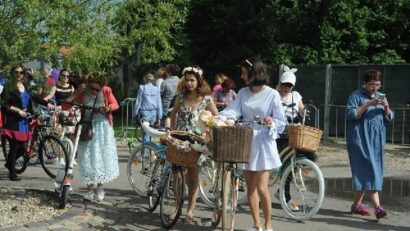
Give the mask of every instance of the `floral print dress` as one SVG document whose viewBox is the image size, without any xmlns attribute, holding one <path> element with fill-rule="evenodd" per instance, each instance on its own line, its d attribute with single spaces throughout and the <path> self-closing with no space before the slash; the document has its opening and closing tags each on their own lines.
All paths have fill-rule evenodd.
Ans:
<svg viewBox="0 0 410 231">
<path fill-rule="evenodd" d="M 184 104 L 183 95 L 179 95 L 178 98 L 180 105 L 179 111 L 178 112 L 178 116 L 176 120 L 176 129 L 181 131 L 185 131 L 193 133 L 197 135 L 201 135 L 201 133 L 202 133 L 200 129 L 197 125 L 199 114 L 207 108 L 210 103 L 212 99 L 212 97 L 207 95 L 202 100 L 196 107 L 192 108 L 188 107 Z"/>
</svg>

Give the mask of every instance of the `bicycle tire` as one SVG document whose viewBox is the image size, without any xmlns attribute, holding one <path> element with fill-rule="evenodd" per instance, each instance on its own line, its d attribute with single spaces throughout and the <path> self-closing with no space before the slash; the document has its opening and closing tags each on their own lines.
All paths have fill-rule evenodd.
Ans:
<svg viewBox="0 0 410 231">
<path fill-rule="evenodd" d="M 147 197 L 147 187 L 151 176 L 150 175 L 155 164 L 156 156 L 162 151 L 148 144 L 141 144 L 136 147 L 131 153 L 128 159 L 127 166 L 127 173 L 128 181 L 131 187 L 139 196 L 143 197 Z M 149 151 L 149 154 L 145 156 L 141 154 L 143 147 Z M 138 156 L 143 156 L 140 160 Z"/>
<path fill-rule="evenodd" d="M 148 199 L 148 209 L 151 213 L 152 212 L 156 209 L 159 204 L 160 198 L 160 194 L 161 188 L 160 190 L 162 180 L 162 176 L 165 174 L 163 173 L 165 166 L 165 161 L 166 160 L 157 158 L 157 160 L 155 163 L 148 186 L 148 193 L 147 191 Z"/>
<path fill-rule="evenodd" d="M 60 165 L 64 164 L 64 169 L 66 173 L 69 167 L 67 163 L 69 156 L 65 147 L 63 143 L 59 137 L 53 134 L 49 134 L 41 138 L 39 146 L 39 156 L 41 165 L 48 176 L 55 179 L 60 167 Z M 52 161 L 52 164 L 46 163 L 46 159 Z M 53 162 L 57 160 L 59 162 Z"/>
<path fill-rule="evenodd" d="M 222 193 L 221 195 L 223 184 L 223 178 L 222 173 L 223 167 L 223 163 L 219 163 L 217 169 L 216 177 L 215 181 L 213 185 L 214 203 L 212 219 L 211 227 L 215 228 L 220 224 L 222 216 L 222 208 L 221 210 L 222 204 Z"/>
<path fill-rule="evenodd" d="M 29 159 L 25 152 L 23 155 L 16 159 L 16 162 L 14 167 L 16 172 L 16 174 L 22 174 L 27 168 L 27 167 L 29 160 Z M 3 153 L 5 160 L 6 163 L 8 163 L 9 144 L 8 139 L 7 140 L 6 136 L 1 136 L 2 148 Z"/>
<path fill-rule="evenodd" d="M 236 190 L 234 185 L 232 182 L 232 172 L 229 170 L 224 170 L 223 182 L 222 201 L 222 211 L 221 224 L 221 228 L 223 231 L 232 229 L 233 231 L 235 214 L 237 202 L 236 200 L 237 198 Z"/>
<path fill-rule="evenodd" d="M 285 169 L 280 182 L 279 194 L 279 198 L 282 208 L 290 218 L 299 221 L 304 221 L 309 219 L 317 213 L 321 206 L 323 201 L 325 188 L 323 175 L 318 166 L 313 162 L 307 159 L 296 159 L 294 166 L 290 165 Z M 289 194 L 287 194 L 285 188 L 288 181 L 289 183 Z M 295 175 L 292 175 L 292 171 L 293 167 Z M 286 197 L 291 198 L 291 200 L 287 200 Z"/>
<path fill-rule="evenodd" d="M 62 187 L 61 194 L 61 198 L 59 206 L 60 209 L 64 209 L 68 203 L 69 201 L 69 193 L 70 185 L 65 185 Z"/>
<path fill-rule="evenodd" d="M 215 181 L 216 175 L 215 164 L 211 159 L 207 159 L 204 165 L 200 167 L 199 172 L 198 178 L 199 186 L 199 195 L 202 201 L 211 208 L 214 208 L 215 204 L 215 200 L 213 190 L 212 192 L 213 185 Z M 238 205 L 243 205 L 247 203 L 246 183 L 244 178 L 242 174 L 239 178 L 238 200 L 237 201 Z"/>
<path fill-rule="evenodd" d="M 160 209 L 160 216 L 162 227 L 168 229 L 172 228 L 180 217 L 182 211 L 182 207 L 184 202 L 185 178 L 181 167 L 175 167 L 173 166 L 165 178 L 165 180 L 162 189 Z"/>
</svg>

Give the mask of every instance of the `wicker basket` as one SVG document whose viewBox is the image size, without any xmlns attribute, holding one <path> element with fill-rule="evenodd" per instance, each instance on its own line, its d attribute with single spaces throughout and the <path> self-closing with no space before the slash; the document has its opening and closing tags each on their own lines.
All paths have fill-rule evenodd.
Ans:
<svg viewBox="0 0 410 231">
<path fill-rule="evenodd" d="M 175 164 L 186 167 L 193 167 L 197 165 L 197 162 L 200 155 L 200 153 L 196 151 L 191 149 L 188 151 L 183 150 L 176 148 L 178 147 L 168 140 L 166 141 L 167 147 L 167 152 L 166 157 L 168 161 L 174 164 Z M 184 141 L 189 140 L 191 144 L 192 143 L 197 142 L 203 144 L 204 144 L 204 142 L 203 138 L 187 132 L 179 131 L 171 131 L 170 136 L 171 136 L 179 141 L 176 142 L 182 143 Z"/>
<path fill-rule="evenodd" d="M 219 162 L 226 162 L 247 163 L 249 162 L 249 158 L 253 136 L 253 130 L 248 127 L 217 127 L 212 130 L 213 142 L 213 160 Z"/>
<path fill-rule="evenodd" d="M 319 129 L 307 126 L 301 125 L 290 125 L 288 128 L 289 142 L 289 146 L 298 150 L 309 152 L 316 152 L 319 148 L 321 138 L 324 132 Z"/>
</svg>

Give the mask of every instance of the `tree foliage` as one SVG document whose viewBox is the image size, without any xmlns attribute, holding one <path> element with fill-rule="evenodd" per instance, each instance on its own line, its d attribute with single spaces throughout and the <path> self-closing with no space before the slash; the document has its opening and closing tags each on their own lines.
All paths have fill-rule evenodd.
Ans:
<svg viewBox="0 0 410 231">
<path fill-rule="evenodd" d="M 1 0 L 0 9 L 0 23 L 3 27 L 0 31 L 0 65 L 3 67 L 12 63 L 29 61 L 34 59 L 38 59 L 48 62 L 52 62 L 54 66 L 61 65 L 70 68 L 75 71 L 86 72 L 107 70 L 115 64 L 116 57 L 119 53 L 119 37 L 112 29 L 113 8 L 116 4 L 108 0 L 61 0 L 57 1 L 47 0 Z M 62 45 L 66 46 L 69 50 L 60 64 L 58 63 L 59 57 L 58 51 Z"/>
<path fill-rule="evenodd" d="M 189 55 L 194 61 L 208 65 L 235 64 L 245 57 L 252 55 L 258 55 L 268 62 L 274 64 L 280 63 L 293 64 L 352 63 L 398 63 L 409 62 L 408 57 L 410 29 L 409 21 L 410 9 L 410 1 L 404 0 L 391 1 L 387 0 L 341 0 L 337 1 L 311 0 L 242 0 L 239 5 L 236 1 L 198 0 L 193 4 L 186 31 L 191 41 Z"/>
</svg>

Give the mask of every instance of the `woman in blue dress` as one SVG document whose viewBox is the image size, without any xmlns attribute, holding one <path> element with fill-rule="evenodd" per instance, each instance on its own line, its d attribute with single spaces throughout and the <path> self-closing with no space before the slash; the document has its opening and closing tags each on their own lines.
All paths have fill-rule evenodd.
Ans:
<svg viewBox="0 0 410 231">
<path fill-rule="evenodd" d="M 390 122 L 393 118 L 393 114 L 384 95 L 377 90 L 381 88 L 381 81 L 382 75 L 380 71 L 375 69 L 369 69 L 364 76 L 364 84 L 351 94 L 348 100 L 346 112 L 347 120 L 347 146 L 354 185 L 356 191 L 353 203 L 351 207 L 351 213 L 369 216 L 370 212 L 362 203 L 365 192 L 369 192 L 371 202 L 375 209 L 375 215 L 378 219 L 386 216 L 386 211 L 380 206 L 379 193 L 382 189 L 383 183 L 383 165 L 384 147 L 386 140 L 386 136 L 385 123 Z"/>
<path fill-rule="evenodd" d="M 232 103 L 220 113 L 220 117 L 235 120 L 242 116 L 244 121 L 252 121 L 255 116 L 259 116 L 268 126 L 250 122 L 249 126 L 253 128 L 253 137 L 249 162 L 250 163 L 244 164 L 244 171 L 247 188 L 247 195 L 254 223 L 248 230 L 253 231 L 265 230 L 272 231 L 271 210 L 271 200 L 268 185 L 270 170 L 281 167 L 281 163 L 275 141 L 278 137 L 278 133 L 282 133 L 286 124 L 286 120 L 281 103 L 281 99 L 279 93 L 274 89 L 267 86 L 268 75 L 264 64 L 257 58 L 249 58 L 241 63 L 241 77 L 248 86 L 241 89 Z M 261 227 L 259 216 L 259 204 L 260 202 L 265 220 L 264 229 Z"/>
</svg>

